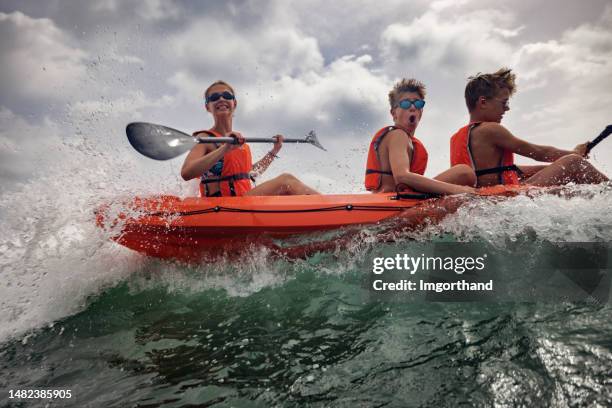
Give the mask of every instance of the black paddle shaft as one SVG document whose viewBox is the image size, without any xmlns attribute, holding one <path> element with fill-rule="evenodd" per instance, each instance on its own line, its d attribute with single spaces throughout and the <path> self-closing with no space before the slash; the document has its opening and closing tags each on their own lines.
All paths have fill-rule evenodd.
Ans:
<svg viewBox="0 0 612 408">
<path fill-rule="evenodd" d="M 587 153 L 598 144 L 611 134 L 612 134 L 612 125 L 608 125 L 595 139 L 587 144 Z"/>
</svg>

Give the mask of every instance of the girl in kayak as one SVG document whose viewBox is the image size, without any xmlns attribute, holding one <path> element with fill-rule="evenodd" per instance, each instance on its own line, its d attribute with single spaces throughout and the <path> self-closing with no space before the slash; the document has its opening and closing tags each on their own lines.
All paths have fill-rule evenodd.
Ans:
<svg viewBox="0 0 612 408">
<path fill-rule="evenodd" d="M 445 171 L 432 179 L 423 176 L 427 165 L 428 156 L 427 151 L 421 141 L 414 136 L 417 127 L 422 117 L 425 104 L 425 85 L 415 79 L 401 79 L 389 93 L 390 112 L 393 118 L 394 125 L 382 128 L 374 135 L 369 148 L 365 179 L 366 189 L 375 193 L 396 191 L 399 187 L 404 186 L 416 191 L 425 193 L 448 194 L 473 193 L 476 179 L 473 169 L 466 165 L 457 165 Z"/>
<path fill-rule="evenodd" d="M 467 164 L 475 170 L 478 177 L 478 186 L 490 186 L 500 184 L 516 185 L 521 183 L 538 186 L 546 186 L 566 184 L 570 182 L 585 184 L 600 183 L 609 179 L 587 161 L 588 154 L 587 143 L 579 144 L 572 150 L 565 150 L 550 146 L 537 145 L 518 138 L 500 124 L 504 114 L 509 110 L 509 98 L 516 92 L 515 75 L 510 69 L 502 68 L 493 74 L 479 74 L 470 78 L 465 90 L 465 98 L 470 117 L 469 124 L 461 128 L 450 138 L 451 164 Z M 539 161 L 552 163 L 548 165 L 514 165 L 514 153 Z"/>
<path fill-rule="evenodd" d="M 194 132 L 194 136 L 198 135 L 215 137 L 232 136 L 238 140 L 238 144 L 225 143 L 220 145 L 200 143 L 195 145 L 185 159 L 181 171 L 181 175 L 185 181 L 200 177 L 200 192 L 203 197 L 236 196 L 303 195 L 320 194 L 292 175 L 286 173 L 252 188 L 252 183 L 253 176 L 262 174 L 270 165 L 275 158 L 283 143 L 283 135 L 277 135 L 274 147 L 263 158 L 253 165 L 249 146 L 245 143 L 242 134 L 232 129 L 232 118 L 237 105 L 234 89 L 224 81 L 215 81 L 205 92 L 205 108 L 214 117 L 214 125 L 211 129 Z"/>
</svg>

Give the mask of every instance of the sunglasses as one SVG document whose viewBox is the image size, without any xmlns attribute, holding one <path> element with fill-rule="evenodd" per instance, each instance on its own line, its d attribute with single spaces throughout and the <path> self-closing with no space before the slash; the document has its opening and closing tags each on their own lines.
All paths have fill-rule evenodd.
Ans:
<svg viewBox="0 0 612 408">
<path fill-rule="evenodd" d="M 215 102 L 222 98 L 226 100 L 234 100 L 235 96 L 231 93 L 227 91 L 225 91 L 221 93 L 214 93 L 206 97 L 206 103 L 213 102 Z"/>
<path fill-rule="evenodd" d="M 425 105 L 425 100 L 420 99 L 414 100 L 412 101 L 408 99 L 404 99 L 398 103 L 398 106 L 403 109 L 406 110 L 410 109 L 411 105 L 414 105 L 415 108 L 419 110 L 423 109 Z"/>
</svg>

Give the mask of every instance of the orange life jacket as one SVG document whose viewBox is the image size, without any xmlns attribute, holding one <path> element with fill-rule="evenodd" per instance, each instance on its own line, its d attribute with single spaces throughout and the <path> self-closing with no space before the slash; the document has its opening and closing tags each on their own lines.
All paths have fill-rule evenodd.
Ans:
<svg viewBox="0 0 612 408">
<path fill-rule="evenodd" d="M 221 167 L 221 171 L 212 171 L 212 169 L 206 172 L 201 176 L 200 187 L 200 193 L 202 197 L 210 196 L 207 185 L 211 183 L 219 183 L 221 196 L 242 196 L 252 188 L 250 174 L 252 167 L 252 158 L 249 146 L 246 143 L 241 146 L 225 154 L 223 158 L 212 168 Z M 217 137 L 222 137 L 222 135 L 212 130 L 201 130 L 193 133 L 194 137 L 203 133 L 210 136 Z"/>
<path fill-rule="evenodd" d="M 518 185 L 522 171 L 514 163 L 514 155 L 512 151 L 504 150 L 501 161 L 498 167 L 483 169 L 476 169 L 475 163 L 471 149 L 471 133 L 474 128 L 478 126 L 482 122 L 473 122 L 459 129 L 450 139 L 450 152 L 451 166 L 462 164 L 468 165 L 474 169 L 477 176 L 496 173 L 499 174 L 499 184 L 510 185 Z"/>
<path fill-rule="evenodd" d="M 382 175 L 392 175 L 391 171 L 382 171 L 380 162 L 379 149 L 380 145 L 384 137 L 392 130 L 397 129 L 406 130 L 399 126 L 395 125 L 382 128 L 375 134 L 370 144 L 367 161 L 365 177 L 365 188 L 370 191 L 375 191 L 379 189 L 382 183 Z M 428 154 L 426 149 L 422 142 L 415 137 L 409 136 L 413 146 L 410 162 L 410 172 L 422 175 L 424 174 L 427 166 Z"/>
</svg>

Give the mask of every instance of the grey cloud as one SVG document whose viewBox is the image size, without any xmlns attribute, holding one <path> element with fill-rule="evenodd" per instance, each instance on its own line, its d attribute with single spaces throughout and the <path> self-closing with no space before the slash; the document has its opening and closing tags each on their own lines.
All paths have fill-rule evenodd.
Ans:
<svg viewBox="0 0 612 408">
<path fill-rule="evenodd" d="M 94 2 L 89 2 L 62 0 L 51 0 L 43 2 L 27 2 L 15 0 L 6 0 L 0 6 L 0 11 L 11 12 L 19 10 L 35 18 L 50 18 L 60 27 L 87 42 L 96 36 L 96 30 L 107 28 L 117 31 L 135 33 L 139 31 L 150 37 L 155 37 L 180 30 L 189 22 L 203 17 L 225 21 L 231 20 L 240 27 L 247 27 L 260 24 L 270 10 L 274 10 L 274 3 L 263 3 L 246 0 L 233 0 L 221 2 L 184 0 L 180 1 L 164 0 L 166 1 L 150 0 L 136 1 L 102 0 Z"/>
<path fill-rule="evenodd" d="M 49 19 L 33 19 L 19 12 L 15 12 L 10 14 L 0 13 L 0 54 L 4 61 L 11 61 L 4 68 L 0 74 L 0 104 L 7 105 L 11 100 L 18 99 L 33 101 L 41 99 L 46 102 L 56 100 L 58 95 L 64 92 L 70 93 L 75 91 L 73 80 L 77 81 L 85 76 L 84 61 L 86 57 L 86 53 L 77 47 L 73 46 L 68 38 Z"/>
<path fill-rule="evenodd" d="M 381 47 L 386 62 L 390 67 L 411 66 L 439 72 L 455 74 L 482 67 L 498 65 L 510 57 L 512 49 L 509 43 L 500 33 L 495 31 L 501 24 L 511 19 L 503 13 L 495 11 L 478 11 L 466 13 L 460 19 L 447 17 L 431 10 L 407 24 L 393 24 L 387 27 L 381 37 Z M 508 29 L 515 28 L 508 25 Z"/>
<path fill-rule="evenodd" d="M 321 68 L 323 62 L 315 39 L 301 36 L 293 28 L 277 27 L 263 27 L 253 30 L 240 29 L 229 22 L 221 23 L 207 18 L 194 24 L 181 33 L 168 37 L 164 43 L 164 51 L 172 58 L 174 63 L 189 71 L 193 75 L 203 76 L 221 72 L 225 76 L 236 80 L 241 77 L 253 79 L 287 75 L 294 76 L 308 70 Z"/>
<path fill-rule="evenodd" d="M 54 160 L 53 150 L 63 143 L 58 136 L 58 129 L 55 123 L 46 118 L 40 126 L 29 123 L 6 108 L 0 107 L 0 181 L 0 193 L 12 188 L 16 184 L 24 182 L 37 173 L 43 172 L 45 168 L 51 166 Z"/>
<path fill-rule="evenodd" d="M 20 117 L 33 127 L 44 128 L 46 117 L 58 125 L 62 141 L 95 137 L 101 151 L 129 150 L 123 131 L 126 123 L 135 119 L 161 123 L 187 131 L 210 126 L 210 118 L 202 108 L 201 91 L 211 80 L 226 79 L 236 86 L 240 101 L 235 127 L 249 134 L 268 135 L 279 132 L 298 135 L 315 127 L 331 151 L 315 164 L 309 159 L 302 166 L 286 160 L 275 170 L 316 173 L 361 182 L 364 153 L 372 133 L 390 120 L 385 96 L 396 78 L 417 77 L 428 84 L 428 105 L 419 131 L 431 152 L 431 174 L 447 167 L 448 137 L 468 119 L 462 94 L 467 75 L 515 63 L 520 88 L 505 122 L 515 133 L 535 141 L 568 147 L 599 127 L 610 97 L 609 66 L 592 62 L 607 58 L 609 27 L 600 21 L 606 1 L 595 0 L 587 4 L 555 1 L 535 2 L 523 0 L 501 5 L 482 0 L 457 3 L 402 2 L 398 1 L 378 3 L 362 1 L 267 2 L 243 1 L 215 2 L 178 1 L 166 3 L 170 10 L 145 9 L 142 2 L 109 1 L 96 3 L 53 1 L 43 2 L 2 1 L 0 9 L 7 13 L 19 10 L 31 19 L 44 18 L 58 31 L 50 37 L 69 58 L 72 49 L 83 72 L 67 80 L 68 86 L 51 92 L 52 103 L 40 94 L 27 93 L 14 76 L 25 72 L 24 65 L 11 58 L 10 50 L 34 51 L 24 40 L 31 32 L 12 32 L 0 38 L 0 57 L 16 64 L 13 77 L 1 72 L 0 104 L 14 113 L 15 119 L 2 118 L 6 130 Z M 301 151 L 286 149 L 283 155 L 299 162 Z M 173 163 L 162 168 L 170 174 L 177 165 Z M 563 66 L 578 70 L 574 78 Z M 96 144 L 89 145 L 87 152 L 96 153 Z M 575 116 L 582 100 L 584 113 Z M 18 150 L 22 141 L 12 138 Z M 131 160 L 142 160 L 129 151 Z M 50 157 L 61 157 L 51 149 Z M 571 125 L 562 121 L 574 117 Z M 587 67 L 597 68 L 585 75 Z M 143 165 L 163 167 L 143 161 Z M 1 178 L 15 177 L 7 172 Z M 12 161 L 6 171 L 16 167 Z"/>
<path fill-rule="evenodd" d="M 292 5 L 295 14 L 293 23 L 301 28 L 305 33 L 318 39 L 327 63 L 345 55 L 367 52 L 373 56 L 375 67 L 379 60 L 380 54 L 377 45 L 381 34 L 388 25 L 394 23 L 407 23 L 416 15 L 422 14 L 428 7 L 427 2 L 413 2 L 407 3 L 402 0 L 393 0 L 381 2 L 344 0 L 331 2 L 324 0 L 317 0 L 312 2 L 294 1 Z M 365 45 L 369 47 L 367 49 L 361 48 Z"/>
</svg>

